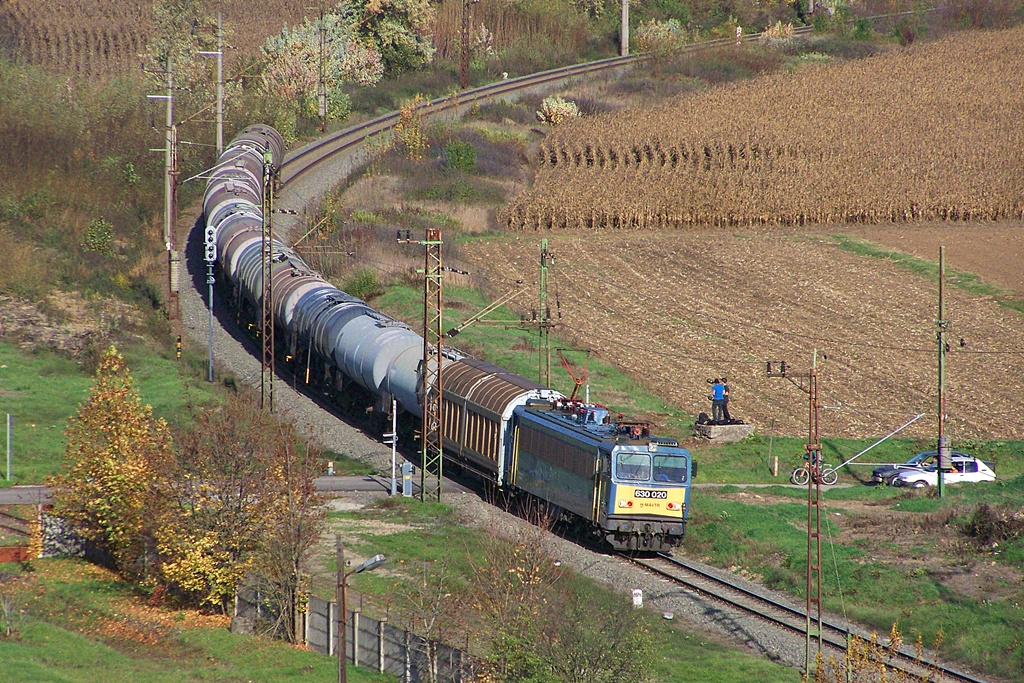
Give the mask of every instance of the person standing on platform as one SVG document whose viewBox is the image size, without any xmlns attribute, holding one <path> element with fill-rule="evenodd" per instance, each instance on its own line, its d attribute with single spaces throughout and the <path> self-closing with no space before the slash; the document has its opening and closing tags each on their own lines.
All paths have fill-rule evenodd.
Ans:
<svg viewBox="0 0 1024 683">
<path fill-rule="evenodd" d="M 729 400 L 729 389 L 727 377 L 721 377 L 721 383 L 723 387 L 723 393 L 722 410 L 724 421 L 730 424 L 732 420 L 730 415 L 728 406 Z"/>
<path fill-rule="evenodd" d="M 725 386 L 717 377 L 713 382 L 711 399 L 712 401 L 712 424 L 721 424 L 723 417 L 723 409 L 725 397 Z"/>
</svg>

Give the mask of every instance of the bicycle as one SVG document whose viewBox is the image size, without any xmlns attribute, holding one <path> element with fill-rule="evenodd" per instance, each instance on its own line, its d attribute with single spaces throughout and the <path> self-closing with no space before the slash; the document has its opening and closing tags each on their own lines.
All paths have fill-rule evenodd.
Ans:
<svg viewBox="0 0 1024 683">
<path fill-rule="evenodd" d="M 805 485 L 809 482 L 811 474 L 811 464 L 806 460 L 802 465 L 794 469 L 791 475 L 790 480 L 792 484 L 800 486 Z M 837 483 L 838 479 L 838 471 L 822 463 L 817 481 L 825 485 L 833 485 Z"/>
</svg>

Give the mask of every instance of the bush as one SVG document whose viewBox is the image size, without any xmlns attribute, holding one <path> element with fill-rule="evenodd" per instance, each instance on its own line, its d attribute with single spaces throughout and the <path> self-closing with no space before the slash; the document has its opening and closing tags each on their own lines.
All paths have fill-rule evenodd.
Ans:
<svg viewBox="0 0 1024 683">
<path fill-rule="evenodd" d="M 870 20 L 862 17 L 857 19 L 854 25 L 853 36 L 854 40 L 866 41 L 871 40 L 873 33 L 873 27 Z"/>
<path fill-rule="evenodd" d="M 445 145 L 443 153 L 443 163 L 446 169 L 453 171 L 458 171 L 466 173 L 470 173 L 475 169 L 477 156 L 475 147 L 471 143 L 456 139 L 452 139 Z"/>
<path fill-rule="evenodd" d="M 348 277 L 342 284 L 341 289 L 352 296 L 362 299 L 367 299 L 377 292 L 378 286 L 376 275 L 372 270 L 366 269 L 357 269 L 350 273 Z"/>
<path fill-rule="evenodd" d="M 86 251 L 91 251 L 96 252 L 102 255 L 109 255 L 112 251 L 111 246 L 113 235 L 113 227 L 109 222 L 102 218 L 91 221 L 88 227 L 83 242 L 83 246 Z"/>
<path fill-rule="evenodd" d="M 536 112 L 537 119 L 542 122 L 554 125 L 558 125 L 579 117 L 580 113 L 579 109 L 575 103 L 556 96 L 544 98 L 541 104 L 541 109 Z"/>
</svg>

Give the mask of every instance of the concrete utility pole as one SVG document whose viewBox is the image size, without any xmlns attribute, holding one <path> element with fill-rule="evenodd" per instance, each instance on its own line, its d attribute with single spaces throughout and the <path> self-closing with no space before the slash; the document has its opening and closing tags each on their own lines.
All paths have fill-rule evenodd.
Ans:
<svg viewBox="0 0 1024 683">
<path fill-rule="evenodd" d="M 218 160 L 223 151 L 224 115 L 224 90 L 223 67 L 223 36 L 222 13 L 218 12 L 217 34 L 218 38 L 217 53 L 217 119 L 216 152 Z"/>
<path fill-rule="evenodd" d="M 324 18 L 324 9 L 323 0 L 320 1 L 319 8 L 319 73 L 318 96 L 318 112 L 321 120 L 320 129 L 321 133 L 325 132 L 326 128 L 327 110 L 327 95 L 325 71 L 326 47 L 326 42 Z"/>
<path fill-rule="evenodd" d="M 621 7 L 621 24 L 620 47 L 620 56 L 628 56 L 629 52 L 629 0 L 622 0 Z"/>
<path fill-rule="evenodd" d="M 167 256 L 168 318 L 173 320 L 178 318 L 178 292 L 177 263 L 173 246 L 173 232 L 176 216 L 177 154 L 177 135 L 174 123 L 174 93 L 173 58 L 168 58 L 166 72 L 165 165 L 164 242 Z"/>
<path fill-rule="evenodd" d="M 223 151 L 224 90 L 223 67 L 223 34 L 222 15 L 218 12 L 217 33 L 217 51 L 199 51 L 197 54 L 203 57 L 217 57 L 216 106 L 217 115 L 216 126 L 216 153 L 218 161 Z"/>
<path fill-rule="evenodd" d="M 945 279 L 944 262 L 944 246 L 939 246 L 938 320 L 937 318 L 938 369 L 938 427 L 937 450 L 938 454 L 937 491 L 940 498 L 944 496 L 944 473 L 951 467 L 950 446 L 950 438 L 945 434 L 944 421 L 946 412 L 945 397 L 945 363 L 946 341 L 945 335 L 948 324 L 945 316 L 944 297 L 944 283 Z"/>
<path fill-rule="evenodd" d="M 805 674 L 810 676 L 817 653 L 822 652 L 823 638 L 821 603 L 822 586 L 821 573 L 821 476 L 823 467 L 819 428 L 820 405 L 816 364 L 817 352 L 815 348 L 812 367 L 807 374 L 795 375 L 788 373 L 787 363 L 783 361 L 773 366 L 773 362 L 767 362 L 767 376 L 784 378 L 808 394 L 808 441 L 804 447 L 809 469 L 807 507 L 807 568 L 806 577 Z M 806 388 L 797 382 L 796 378 L 809 380 Z M 817 639 L 817 652 L 812 652 L 812 642 Z"/>
<path fill-rule="evenodd" d="M 463 4 L 461 20 L 461 40 L 460 63 L 459 80 L 460 88 L 464 89 L 468 88 L 469 84 L 470 46 L 470 15 L 471 5 L 473 0 L 463 0 Z"/>
</svg>

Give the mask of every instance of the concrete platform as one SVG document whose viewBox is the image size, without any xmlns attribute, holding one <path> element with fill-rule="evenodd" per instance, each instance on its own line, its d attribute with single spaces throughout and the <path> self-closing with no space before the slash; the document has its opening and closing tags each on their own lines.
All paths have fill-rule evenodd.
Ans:
<svg viewBox="0 0 1024 683">
<path fill-rule="evenodd" d="M 733 425 L 716 425 L 696 424 L 695 422 L 692 429 L 693 435 L 698 438 L 704 438 L 712 441 L 725 442 L 733 442 L 741 440 L 755 431 L 754 425 L 749 424 Z"/>
</svg>

